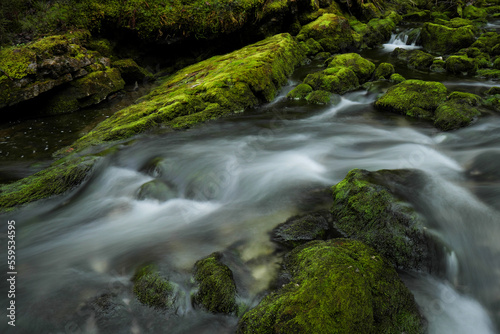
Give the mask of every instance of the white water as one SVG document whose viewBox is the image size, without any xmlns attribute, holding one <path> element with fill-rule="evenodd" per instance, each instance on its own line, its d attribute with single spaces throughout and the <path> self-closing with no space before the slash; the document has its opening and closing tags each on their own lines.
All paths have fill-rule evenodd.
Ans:
<svg viewBox="0 0 500 334">
<path fill-rule="evenodd" d="M 409 40 L 409 36 L 407 31 L 404 31 L 397 34 L 392 34 L 390 39 L 387 43 L 383 44 L 384 51 L 391 52 L 398 48 L 409 49 L 407 50 L 420 49 L 421 47 L 422 46 L 417 46 L 415 41 L 410 42 Z"/>
<path fill-rule="evenodd" d="M 110 333 L 114 332 L 153 333 L 160 330 L 171 333 L 233 333 L 237 319 L 206 314 L 191 307 L 189 300 L 191 271 L 195 261 L 213 252 L 228 249 L 238 254 L 246 269 L 238 274 L 243 299 L 255 302 L 257 294 L 265 289 L 278 268 L 268 233 L 272 228 L 310 203 L 306 199 L 317 190 L 336 184 L 353 168 L 377 169 L 418 168 L 428 175 L 420 193 L 412 195 L 414 204 L 427 219 L 429 231 L 440 237 L 452 251 L 448 263 L 447 278 L 415 276 L 406 279 L 428 321 L 430 334 L 495 333 L 492 318 L 498 310 L 500 267 L 499 183 L 481 184 L 468 179 L 465 172 L 468 162 L 480 153 L 497 148 L 500 143 L 500 116 L 485 118 L 470 127 L 450 133 L 440 133 L 427 123 L 410 122 L 403 117 L 379 113 L 370 107 L 376 96 L 363 91 L 345 94 L 337 105 L 318 107 L 278 100 L 266 107 L 189 131 L 152 138 L 145 138 L 107 158 L 86 185 L 66 195 L 35 204 L 15 214 L 18 230 L 19 255 L 18 332 L 64 332 L 67 327 L 79 329 L 83 332 Z M 148 261 L 158 262 L 179 289 L 180 308 L 177 316 L 162 314 L 139 304 L 131 293 L 130 280 L 135 268 Z M 158 178 L 175 186 L 176 197 L 164 202 L 135 199 L 139 187 L 154 178 L 141 171 L 143 165 L 157 156 L 163 158 Z M 121 310 L 107 318 L 113 329 L 106 328 L 93 314 L 82 312 L 81 305 L 109 290 L 116 295 L 113 300 Z M 487 197 L 476 190 L 483 186 L 489 187 Z"/>
</svg>

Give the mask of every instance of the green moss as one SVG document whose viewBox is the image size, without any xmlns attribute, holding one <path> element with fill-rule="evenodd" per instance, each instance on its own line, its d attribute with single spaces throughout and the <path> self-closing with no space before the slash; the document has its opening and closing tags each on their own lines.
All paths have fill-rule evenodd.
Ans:
<svg viewBox="0 0 500 334">
<path fill-rule="evenodd" d="M 144 80 L 148 80 L 152 81 L 154 78 L 153 74 L 141 67 L 132 59 L 122 59 L 112 63 L 112 67 L 118 68 L 122 76 L 126 83 L 143 82 Z"/>
<path fill-rule="evenodd" d="M 407 268 L 422 268 L 428 266 L 429 256 L 429 250 L 423 230 L 423 222 L 413 209 L 406 203 L 392 193 L 386 185 L 406 179 L 419 177 L 418 172 L 407 170 L 385 170 L 374 172 L 363 170 L 355 169 L 350 171 L 342 181 L 332 188 L 334 203 L 332 207 L 332 212 L 336 226 L 348 236 L 362 241 L 374 248 L 398 267 Z"/>
<path fill-rule="evenodd" d="M 369 80 L 375 70 L 375 65 L 370 61 L 362 57 L 356 53 L 347 53 L 345 54 L 337 55 L 331 58 L 328 62 L 328 68 L 345 67 L 353 71 L 359 80 L 361 84 Z"/>
<path fill-rule="evenodd" d="M 321 90 L 315 90 L 307 95 L 306 98 L 307 101 L 312 104 L 327 104 L 331 103 L 333 96 L 332 92 Z"/>
<path fill-rule="evenodd" d="M 2 211 L 10 210 L 17 206 L 52 196 L 61 194 L 81 184 L 90 172 L 98 159 L 97 157 L 84 157 L 80 158 L 68 158 L 58 162 L 47 169 L 13 183 L 0 186 L 0 207 Z"/>
<path fill-rule="evenodd" d="M 445 61 L 440 59 L 435 59 L 430 67 L 430 71 L 439 73 L 443 73 L 446 72 L 445 65 Z"/>
<path fill-rule="evenodd" d="M 470 5 L 471 6 L 466 6 L 464 10 L 463 11 L 463 17 L 467 19 L 476 20 L 485 20 L 488 15 L 485 9 L 484 8 L 480 8 Z"/>
<path fill-rule="evenodd" d="M 420 10 L 422 11 L 417 11 L 413 12 L 403 15 L 403 19 L 406 23 L 408 21 L 415 22 L 425 22 L 430 20 L 431 18 L 431 12 L 428 10 Z"/>
<path fill-rule="evenodd" d="M 421 35 L 423 47 L 431 52 L 435 52 L 444 54 L 448 54 L 470 46 L 475 40 L 475 34 L 476 28 L 473 26 L 464 26 L 457 28 L 452 28 L 441 25 L 430 23 L 425 23 L 423 26 Z"/>
<path fill-rule="evenodd" d="M 392 76 L 391 74 L 390 81 L 397 84 L 402 82 L 406 80 L 403 76 L 397 73 L 394 73 Z"/>
<path fill-rule="evenodd" d="M 479 69 L 477 72 L 477 76 L 482 78 L 489 79 L 497 80 L 500 79 L 500 70 L 494 69 Z"/>
<path fill-rule="evenodd" d="M 308 49 L 307 55 L 315 55 L 320 52 L 323 52 L 324 49 L 323 48 L 320 43 L 319 43 L 312 38 L 310 38 L 305 42 Z"/>
<path fill-rule="evenodd" d="M 359 81 L 355 73 L 351 69 L 341 66 L 336 67 L 331 67 L 323 71 L 308 74 L 304 80 L 304 84 L 310 85 L 313 89 L 318 90 L 331 92 L 339 94 L 343 94 L 349 91 L 359 88 Z"/>
<path fill-rule="evenodd" d="M 355 46 L 355 44 L 349 22 L 346 18 L 333 14 L 325 14 L 314 21 L 302 27 L 302 28 L 297 37 L 299 41 L 306 41 L 310 38 L 312 38 L 318 42 L 322 47 L 326 51 L 334 53 L 344 51 Z"/>
<path fill-rule="evenodd" d="M 436 19 L 434 23 L 452 28 L 457 28 L 465 26 L 470 26 L 474 25 L 474 22 L 470 20 L 458 17 L 457 17 L 450 20 L 448 19 Z"/>
<path fill-rule="evenodd" d="M 394 66 L 392 64 L 388 63 L 381 63 L 377 68 L 374 73 L 374 79 L 376 80 L 383 79 L 387 79 L 391 77 L 395 72 Z"/>
<path fill-rule="evenodd" d="M 165 80 L 159 87 L 143 98 L 136 104 L 122 110 L 100 124 L 91 132 L 76 143 L 74 148 L 79 149 L 104 141 L 117 140 L 132 136 L 162 124 L 174 127 L 190 126 L 201 121 L 218 118 L 226 114 L 242 111 L 246 108 L 262 102 L 271 101 L 276 95 L 279 87 L 284 84 L 296 65 L 305 57 L 296 41 L 288 34 L 280 34 L 228 54 L 211 58 L 183 69 Z"/>
<path fill-rule="evenodd" d="M 196 262 L 195 267 L 195 279 L 200 285 L 198 291 L 193 297 L 194 303 L 202 306 L 212 313 L 221 313 L 230 314 L 237 311 L 236 299 L 236 288 L 231 270 L 226 265 L 221 262 L 222 254 L 217 252 L 205 258 Z"/>
<path fill-rule="evenodd" d="M 495 32 L 488 32 L 482 34 L 471 46 L 479 49 L 480 50 L 485 53 L 492 54 L 495 47 L 500 44 L 500 34 L 499 34 Z"/>
<path fill-rule="evenodd" d="M 284 265 L 292 280 L 280 289 L 264 298 L 259 305 L 245 314 L 239 322 L 237 333 L 398 333 L 423 333 L 423 322 L 413 297 L 390 264 L 371 248 L 358 241 L 342 239 L 335 239 L 327 241 L 313 241 L 297 248 L 287 255 Z"/>
<path fill-rule="evenodd" d="M 475 107 L 479 106 L 483 103 L 481 97 L 475 94 L 459 92 L 454 92 L 448 97 L 448 101 L 443 103 L 436 109 L 434 125 L 444 131 L 447 131 L 457 129 L 469 125 L 481 114 Z"/>
<path fill-rule="evenodd" d="M 300 84 L 287 94 L 287 98 L 290 99 L 305 99 L 307 95 L 313 91 L 312 87 L 306 84 Z"/>
<path fill-rule="evenodd" d="M 400 61 L 406 63 L 407 67 L 411 69 L 416 69 L 424 71 L 428 71 L 434 60 L 434 56 L 428 53 L 424 52 L 420 50 L 406 50 L 401 48 L 397 48 L 392 52 L 391 56 L 396 58 Z"/>
<path fill-rule="evenodd" d="M 144 304 L 154 308 L 167 309 L 173 306 L 173 295 L 174 289 L 171 283 L 159 275 L 156 267 L 152 265 L 148 265 L 138 269 L 133 278 L 134 285 L 133 290 L 139 301 Z"/>
<path fill-rule="evenodd" d="M 445 67 L 448 72 L 455 74 L 470 74 L 468 75 L 474 74 L 477 70 L 477 65 L 474 59 L 469 58 L 466 56 L 451 56 L 446 59 Z"/>
<path fill-rule="evenodd" d="M 388 91 L 375 102 L 375 106 L 377 109 L 401 114 L 406 114 L 409 109 L 413 107 L 417 107 L 432 112 L 446 99 L 447 90 L 445 86 L 438 82 L 415 80 L 407 80 L 388 89 Z"/>
</svg>

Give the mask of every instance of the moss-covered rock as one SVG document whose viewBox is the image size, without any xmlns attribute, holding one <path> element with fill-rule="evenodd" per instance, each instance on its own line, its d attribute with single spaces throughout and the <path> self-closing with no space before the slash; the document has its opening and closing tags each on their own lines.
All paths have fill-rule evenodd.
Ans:
<svg viewBox="0 0 500 334">
<path fill-rule="evenodd" d="M 464 18 L 474 20 L 485 20 L 488 15 L 487 11 L 483 8 L 479 8 L 472 5 L 468 6 L 466 6 L 463 10 L 462 14 Z"/>
<path fill-rule="evenodd" d="M 375 80 L 384 79 L 389 79 L 395 72 L 395 70 L 393 65 L 389 63 L 381 63 L 377 68 L 374 73 L 374 78 Z"/>
<path fill-rule="evenodd" d="M 317 41 L 325 51 L 335 53 L 352 49 L 356 47 L 355 42 L 352 35 L 352 31 L 350 27 L 349 22 L 346 18 L 333 14 L 325 14 L 303 27 L 297 36 L 299 41 L 306 41 L 311 38 Z"/>
<path fill-rule="evenodd" d="M 93 168 L 98 159 L 97 157 L 68 157 L 68 158 L 58 161 L 48 168 L 35 174 L 13 183 L 0 185 L 0 211 L 6 211 L 11 210 L 15 207 L 20 205 L 63 193 L 70 190 L 79 185 L 84 181 Z"/>
<path fill-rule="evenodd" d="M 142 303 L 151 307 L 162 309 L 167 309 L 173 306 L 174 298 L 174 289 L 173 285 L 159 274 L 155 266 L 151 265 L 147 265 L 138 269 L 132 279 L 134 283 L 133 290 L 138 300 Z"/>
<path fill-rule="evenodd" d="M 403 76 L 397 73 L 393 73 L 395 74 L 391 75 L 390 80 L 392 83 L 396 83 L 397 84 L 402 82 L 406 80 Z"/>
<path fill-rule="evenodd" d="M 325 104 L 329 104 L 331 103 L 333 99 L 333 95 L 331 92 L 323 90 L 314 90 L 313 92 L 309 93 L 306 97 L 307 102 L 311 104 L 317 104 L 321 105 Z"/>
<path fill-rule="evenodd" d="M 493 49 L 497 47 L 500 43 L 500 34 L 499 34 L 495 32 L 487 32 L 482 34 L 478 37 L 478 39 L 470 46 L 477 48 L 483 52 L 488 54 L 497 55 L 497 54 Z"/>
<path fill-rule="evenodd" d="M 435 52 L 443 54 L 448 54 L 470 46 L 475 40 L 475 26 L 464 26 L 457 28 L 452 28 L 445 26 L 432 23 L 425 23 L 422 29 L 421 38 L 423 47 L 430 52 Z"/>
<path fill-rule="evenodd" d="M 446 100 L 447 90 L 445 86 L 439 82 L 435 82 L 416 80 L 407 80 L 388 89 L 388 91 L 375 102 L 375 106 L 377 109 L 406 115 L 411 108 L 416 107 L 433 113 L 438 106 L 439 105 Z"/>
<path fill-rule="evenodd" d="M 221 313 L 230 314 L 237 311 L 236 296 L 236 287 L 233 278 L 232 272 L 226 265 L 221 262 L 222 253 L 216 252 L 203 259 L 196 262 L 195 267 L 195 280 L 200 284 L 198 290 L 193 296 L 193 302 L 205 308 L 212 313 Z"/>
<path fill-rule="evenodd" d="M 500 79 L 500 70 L 494 69 L 478 69 L 477 72 L 477 77 L 488 79 L 496 80 Z"/>
<path fill-rule="evenodd" d="M 384 18 L 377 18 L 371 19 L 367 24 L 354 19 L 350 20 L 350 24 L 355 33 L 353 36 L 358 44 L 363 48 L 368 47 L 374 47 L 388 40 L 395 29 L 397 24 L 401 20 L 401 16 L 394 12 L 389 12 L 391 13 Z"/>
<path fill-rule="evenodd" d="M 327 241 L 313 241 L 295 249 L 286 257 L 284 265 L 291 280 L 280 289 L 264 298 L 259 305 L 245 314 L 239 322 L 237 333 L 352 333 L 423 333 L 422 319 L 412 295 L 401 281 L 390 263 L 371 248 L 358 241 L 342 239 L 334 239 Z"/>
<path fill-rule="evenodd" d="M 430 247 L 429 237 L 425 234 L 423 220 L 408 203 L 403 201 L 394 190 L 397 184 L 403 184 L 409 180 L 415 181 L 422 176 L 416 170 L 384 170 L 373 172 L 358 169 L 354 169 L 339 183 L 332 188 L 334 203 L 332 207 L 332 213 L 337 227 L 348 236 L 360 240 L 373 247 L 397 267 L 411 269 L 428 269 L 432 267 L 433 251 Z"/>
<path fill-rule="evenodd" d="M 274 228 L 271 234 L 271 239 L 276 242 L 287 247 L 292 248 L 313 240 L 325 240 L 329 234 L 331 228 L 325 215 L 320 213 L 313 213 L 300 216 L 295 216 L 288 219 L 283 223 Z"/>
<path fill-rule="evenodd" d="M 431 72 L 442 73 L 446 72 L 445 66 L 446 62 L 444 60 L 440 59 L 435 59 L 429 69 L 430 69 Z"/>
<path fill-rule="evenodd" d="M 446 70 L 451 73 L 456 74 L 466 74 L 473 75 L 477 70 L 477 65 L 474 59 L 469 58 L 466 56 L 451 56 L 446 59 L 445 66 Z"/>
<path fill-rule="evenodd" d="M 309 93 L 310 93 L 314 90 L 313 89 L 310 85 L 306 84 L 300 84 L 292 90 L 287 94 L 287 98 L 290 99 L 305 99 Z"/>
<path fill-rule="evenodd" d="M 153 74 L 141 67 L 132 59 L 122 59 L 112 63 L 112 67 L 118 68 L 120 72 L 122 77 L 128 84 L 137 82 L 141 83 L 146 80 L 152 81 L 154 78 Z"/>
<path fill-rule="evenodd" d="M 114 68 L 107 68 L 107 69 L 90 73 L 84 77 L 71 82 L 66 86 L 61 88 L 58 94 L 49 99 L 46 103 L 39 111 L 43 114 L 54 115 L 74 112 L 79 109 L 102 102 L 110 94 L 124 88 L 125 82 L 122 78 L 118 69 Z"/>
<path fill-rule="evenodd" d="M 361 84 L 369 80 L 375 70 L 375 64 L 356 53 L 347 53 L 345 54 L 337 55 L 328 60 L 327 59 L 328 68 L 332 68 L 345 67 L 353 71 L 359 80 L 360 85 Z"/>
<path fill-rule="evenodd" d="M 305 45 L 308 51 L 307 50 L 307 55 L 309 56 L 313 56 L 321 52 L 324 52 L 324 49 L 321 44 L 312 38 L 310 38 L 305 41 Z"/>
<path fill-rule="evenodd" d="M 75 143 L 74 148 L 81 149 L 101 142 L 126 138 L 160 125 L 165 125 L 173 128 L 188 127 L 201 122 L 218 118 L 226 114 L 243 111 L 247 107 L 271 100 L 276 96 L 278 88 L 286 82 L 288 76 L 304 57 L 303 51 L 295 40 L 288 34 L 280 34 L 228 54 L 211 58 L 183 69 L 166 80 L 156 89 L 135 104 L 118 112 L 100 124 L 91 132 Z"/>
<path fill-rule="evenodd" d="M 339 94 L 343 94 L 349 91 L 356 89 L 360 86 L 359 81 L 355 73 L 351 69 L 341 66 L 330 68 L 323 71 L 308 74 L 304 80 L 304 84 L 310 85 L 313 89 L 331 92 Z"/>
<path fill-rule="evenodd" d="M 162 202 L 176 197 L 177 193 L 168 185 L 164 182 L 160 180 L 153 180 L 142 184 L 137 193 L 137 198 L 140 200 L 150 199 L 155 200 Z"/>
<path fill-rule="evenodd" d="M 397 48 L 392 52 L 391 56 L 406 64 L 408 68 L 412 69 L 416 69 L 424 71 L 428 71 L 434 60 L 434 56 L 430 54 L 420 50 L 408 50 L 401 48 Z"/>
<path fill-rule="evenodd" d="M 435 120 L 434 122 L 435 126 L 445 131 L 454 130 L 471 124 L 481 113 L 475 107 L 480 106 L 483 100 L 478 95 L 460 92 L 453 92 L 448 98 L 448 100 L 440 105 L 435 112 Z"/>
</svg>

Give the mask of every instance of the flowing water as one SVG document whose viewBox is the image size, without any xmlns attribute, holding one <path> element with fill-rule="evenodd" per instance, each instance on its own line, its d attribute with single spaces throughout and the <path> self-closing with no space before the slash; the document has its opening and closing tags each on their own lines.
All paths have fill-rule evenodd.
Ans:
<svg viewBox="0 0 500 334">
<path fill-rule="evenodd" d="M 238 318 L 207 314 L 192 307 L 189 299 L 194 287 L 191 277 L 195 261 L 215 251 L 224 251 L 233 263 L 241 301 L 255 306 L 279 269 L 279 256 L 269 237 L 269 231 L 292 215 L 329 206 L 325 189 L 337 183 L 353 168 L 378 169 L 416 168 L 426 173 L 417 191 L 407 189 L 412 203 L 426 219 L 428 230 L 442 240 L 449 250 L 445 275 L 437 277 L 428 274 L 400 273 L 410 288 L 429 323 L 429 334 L 498 333 L 494 323 L 500 318 L 500 214 L 500 178 L 481 181 L 469 167 L 474 159 L 482 154 L 485 167 L 499 168 L 500 120 L 498 115 L 486 116 L 467 128 L 447 133 L 440 132 L 427 123 L 375 111 L 372 105 L 383 86 L 373 91 L 361 90 L 338 96 L 334 105 L 315 106 L 283 98 L 307 71 L 315 70 L 315 63 L 297 72 L 275 101 L 256 109 L 186 131 L 151 137 L 145 136 L 102 160 L 86 184 L 68 193 L 2 216 L 2 220 L 15 219 L 17 228 L 17 257 L 18 275 L 16 299 L 17 315 L 16 330 L 7 329 L 5 318 L 0 327 L 4 333 L 233 333 Z M 133 295 L 130 280 L 137 266 L 154 261 L 175 285 L 178 307 L 174 315 L 142 306 Z M 170 185 L 171 195 L 167 201 L 139 200 L 137 195 L 140 185 L 155 179 L 161 180 Z M 476 92 L 491 84 L 458 78 L 447 78 L 445 82 L 450 89 Z M 96 313 L 96 297 L 107 299 L 107 307 Z M 385 59 L 387 51 L 379 50 L 371 58 Z M 160 161 L 153 171 L 148 168 L 152 161 Z"/>
</svg>

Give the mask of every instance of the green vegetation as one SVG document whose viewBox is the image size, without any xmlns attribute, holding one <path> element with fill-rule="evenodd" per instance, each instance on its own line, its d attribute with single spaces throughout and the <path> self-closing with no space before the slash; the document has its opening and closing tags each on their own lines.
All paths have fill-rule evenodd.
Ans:
<svg viewBox="0 0 500 334">
<path fill-rule="evenodd" d="M 165 309 L 172 307 L 174 300 L 173 295 L 174 289 L 171 283 L 159 275 L 159 274 L 155 266 L 151 265 L 147 265 L 138 269 L 132 279 L 134 283 L 133 291 L 140 302 L 151 307 Z"/>
<path fill-rule="evenodd" d="M 222 313 L 229 314 L 237 312 L 238 308 L 236 302 L 236 288 L 231 270 L 226 265 L 221 262 L 222 254 L 217 252 L 205 258 L 196 262 L 195 267 L 195 272 L 194 279 L 200 284 L 197 292 L 193 297 L 193 302 L 198 305 L 202 306 L 212 313 Z"/>
<path fill-rule="evenodd" d="M 333 94 L 331 92 L 323 90 L 315 90 L 307 95 L 306 98 L 307 102 L 313 104 L 327 104 L 331 103 L 333 98 Z"/>
<path fill-rule="evenodd" d="M 273 292 L 262 300 L 259 305 L 248 312 L 243 316 L 238 325 L 237 333 L 349 333 L 424 333 L 423 322 L 412 295 L 399 278 L 392 265 L 375 251 L 358 241 L 343 239 L 334 239 L 327 241 L 314 241 L 298 247 L 286 256 L 284 266 L 291 277 L 291 281 L 283 286 L 279 291 Z"/>
<path fill-rule="evenodd" d="M 441 104 L 437 109 L 435 113 L 435 120 L 434 122 L 435 126 L 445 131 L 457 129 L 468 125 L 476 119 L 481 113 L 475 107 L 482 105 L 482 99 L 477 95 L 469 93 L 457 92 L 453 92 L 448 98 L 446 102 Z"/>
<path fill-rule="evenodd" d="M 313 91 L 312 87 L 306 84 L 300 84 L 297 86 L 291 91 L 287 94 L 287 98 L 290 99 L 306 99 L 307 95 Z"/>
<path fill-rule="evenodd" d="M 395 72 L 394 66 L 392 64 L 386 63 L 381 63 L 377 68 L 374 73 L 374 79 L 376 80 L 385 79 L 389 79 Z"/>
<path fill-rule="evenodd" d="M 477 65 L 474 59 L 469 58 L 466 56 L 451 56 L 446 59 L 445 66 L 446 70 L 451 73 L 456 74 L 470 74 L 468 75 L 474 74 L 477 70 Z"/>
<path fill-rule="evenodd" d="M 452 28 L 442 25 L 427 22 L 423 26 L 421 35 L 423 47 L 429 51 L 444 54 L 448 54 L 470 46 L 471 44 L 475 42 L 475 34 L 476 28 L 470 25 L 457 28 Z"/>
<path fill-rule="evenodd" d="M 434 61 L 434 57 L 430 54 L 420 50 L 406 50 L 401 48 L 397 48 L 392 52 L 391 56 L 396 58 L 400 61 L 406 64 L 408 68 L 420 70 L 424 71 L 428 71 L 430 67 Z"/>
</svg>

